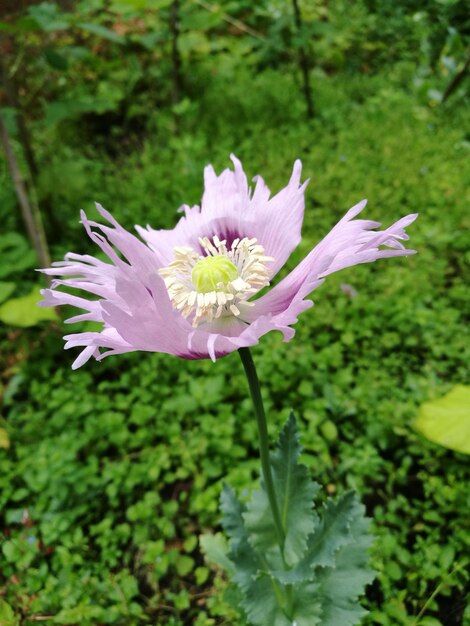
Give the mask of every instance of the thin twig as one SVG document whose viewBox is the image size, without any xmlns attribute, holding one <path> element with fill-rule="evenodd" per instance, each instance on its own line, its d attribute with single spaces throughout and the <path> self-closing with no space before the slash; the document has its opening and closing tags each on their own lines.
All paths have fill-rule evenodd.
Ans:
<svg viewBox="0 0 470 626">
<path fill-rule="evenodd" d="M 312 119 L 314 115 L 314 107 L 312 97 L 310 82 L 310 61 L 306 45 L 302 43 L 299 48 L 299 64 L 302 76 L 304 96 L 306 101 L 307 113 L 307 119 Z M 298 0 L 292 0 L 295 23 L 299 36 L 301 35 L 303 27 L 302 16 Z"/>
<path fill-rule="evenodd" d="M 13 150 L 7 128 L 0 114 L 0 142 L 3 146 L 6 160 L 10 173 L 28 235 L 36 251 L 40 265 L 44 268 L 50 266 L 50 259 L 45 234 L 39 209 L 32 199 L 29 198 L 17 160 Z"/>
<path fill-rule="evenodd" d="M 463 67 L 453 78 L 450 83 L 447 87 L 442 98 L 442 103 L 444 103 L 449 97 L 458 87 L 464 79 L 470 68 L 470 48 L 469 50 L 467 59 Z"/>
<path fill-rule="evenodd" d="M 221 19 L 230 24 L 239 30 L 248 34 L 257 39 L 261 41 L 265 41 L 266 37 L 262 34 L 236 18 L 234 18 L 226 13 L 221 13 Z M 206 10 L 213 13 L 218 13 L 220 9 L 219 5 L 214 5 L 209 3 L 204 0 L 193 0 L 194 3 L 197 4 Z"/>
<path fill-rule="evenodd" d="M 127 600 L 123 591 L 121 587 L 118 582 L 114 576 L 111 576 L 110 581 L 111 579 L 111 583 L 117 592 L 121 600 L 126 615 L 128 616 L 130 615 L 129 610 L 129 606 Z"/>
<path fill-rule="evenodd" d="M 448 579 L 452 577 L 455 572 L 461 569 L 462 566 L 459 563 L 451 572 L 444 576 L 444 577 L 434 590 L 430 596 L 426 601 L 418 614 L 411 624 L 410 626 L 419 626 L 419 622 L 423 616 L 426 611 L 428 607 L 434 599 L 440 592 L 447 583 Z"/>
</svg>

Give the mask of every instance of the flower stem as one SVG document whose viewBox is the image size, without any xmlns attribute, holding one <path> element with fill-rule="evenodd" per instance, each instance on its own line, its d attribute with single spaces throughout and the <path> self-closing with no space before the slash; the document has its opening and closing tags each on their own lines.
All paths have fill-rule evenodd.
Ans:
<svg viewBox="0 0 470 626">
<path fill-rule="evenodd" d="M 275 491 L 269 456 L 269 442 L 266 417 L 260 389 L 259 381 L 254 363 L 249 348 L 243 347 L 238 350 L 244 367 L 248 382 L 251 396 L 257 421 L 259 440 L 259 446 L 263 477 L 273 517 L 274 525 L 279 546 L 282 554 L 284 550 L 285 536 L 281 520 L 278 502 Z"/>
</svg>

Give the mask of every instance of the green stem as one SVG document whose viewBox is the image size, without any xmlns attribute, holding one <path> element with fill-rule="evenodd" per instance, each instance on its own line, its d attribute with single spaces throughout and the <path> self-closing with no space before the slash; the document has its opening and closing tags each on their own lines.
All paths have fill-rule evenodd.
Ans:
<svg viewBox="0 0 470 626">
<path fill-rule="evenodd" d="M 246 374 L 253 403 L 257 421 L 259 440 L 259 446 L 263 477 L 272 513 L 278 543 L 282 554 L 284 550 L 285 534 L 282 525 L 278 502 L 275 491 L 269 456 L 269 443 L 266 416 L 262 399 L 259 382 L 256 370 L 249 348 L 240 348 L 239 352 Z"/>
<path fill-rule="evenodd" d="M 451 578 L 453 575 L 455 573 L 461 569 L 461 565 L 459 562 L 456 567 L 450 572 L 444 576 L 442 581 L 439 583 L 425 603 L 420 611 L 416 617 L 411 624 L 411 626 L 419 626 L 420 621 L 422 617 L 433 600 L 440 592 L 445 585 L 449 578 Z"/>
</svg>

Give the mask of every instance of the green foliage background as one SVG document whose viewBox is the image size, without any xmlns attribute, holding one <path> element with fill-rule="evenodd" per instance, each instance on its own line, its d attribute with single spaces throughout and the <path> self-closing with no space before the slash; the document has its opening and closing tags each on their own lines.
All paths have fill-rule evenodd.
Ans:
<svg viewBox="0 0 470 626">
<path fill-rule="evenodd" d="M 470 624 L 469 598 L 468 458 L 424 440 L 412 427 L 419 405 L 468 380 L 468 309 L 470 133 L 464 82 L 442 105 L 442 94 L 465 60 L 469 29 L 464 2 L 445 0 L 430 2 L 304 2 L 302 29 L 296 30 L 289 2 L 223 1 L 212 12 L 196 1 L 179 6 L 181 84 L 175 84 L 170 23 L 172 2 L 90 0 L 74 3 L 72 11 L 48 1 L 2 16 L 0 46 L 15 79 L 40 170 L 34 183 L 55 260 L 69 250 L 94 252 L 77 220 L 80 207 L 94 216 L 93 200 L 99 201 L 130 229 L 136 223 L 169 228 L 177 221 L 176 207 L 201 200 L 203 165 L 227 168 L 230 151 L 240 157 L 250 177 L 260 172 L 275 192 L 287 182 L 294 159 L 301 157 L 309 183 L 302 243 L 289 262 L 292 268 L 354 203 L 368 196 L 367 216 L 388 223 L 411 211 L 421 215 L 409 231 L 417 256 L 353 268 L 333 276 L 314 294 L 316 307 L 301 316 L 294 341 L 286 345 L 273 333 L 254 350 L 274 438 L 292 408 L 298 417 L 304 449 L 302 460 L 330 495 L 356 488 L 367 507 L 377 539 L 371 553 L 379 579 L 368 589 L 366 626 L 461 626 Z M 223 599 L 224 578 L 205 565 L 198 543 L 199 533 L 219 527 L 218 501 L 224 480 L 239 492 L 253 487 L 258 471 L 255 425 L 240 361 L 235 354 L 216 362 L 183 362 L 165 355 L 141 353 L 117 357 L 71 372 L 72 355 L 62 350 L 63 324 L 44 322 L 24 331 L 6 323 L 0 327 L 0 375 L 3 406 L 0 421 L 0 624 L 129 625 L 240 624 Z M 14 192 L 5 164 L 0 159 L 1 299 L 28 296 L 38 280 L 32 271 L 37 263 L 23 237 Z M 297 58 L 302 45 L 310 54 L 315 117 L 307 121 Z M 1 109 L 21 157 L 14 109 L 2 98 Z"/>
</svg>

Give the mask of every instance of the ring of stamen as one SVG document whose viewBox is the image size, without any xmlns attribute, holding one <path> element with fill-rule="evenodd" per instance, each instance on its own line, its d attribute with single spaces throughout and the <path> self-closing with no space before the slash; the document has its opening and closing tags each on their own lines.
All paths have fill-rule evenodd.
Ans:
<svg viewBox="0 0 470 626">
<path fill-rule="evenodd" d="M 228 249 L 225 241 L 215 236 L 211 239 L 206 237 L 198 239 L 205 255 L 198 254 L 190 247 L 176 247 L 174 260 L 166 267 L 159 270 L 167 288 L 172 305 L 186 318 L 192 317 L 192 326 L 196 327 L 203 322 L 210 322 L 218 318 L 231 315 L 239 317 L 244 307 L 253 306 L 247 299 L 269 283 L 270 271 L 267 265 L 275 259 L 264 254 L 264 248 L 258 244 L 256 238 L 235 239 Z"/>
</svg>

